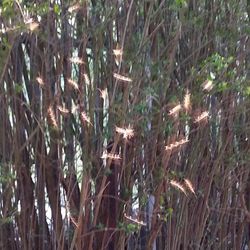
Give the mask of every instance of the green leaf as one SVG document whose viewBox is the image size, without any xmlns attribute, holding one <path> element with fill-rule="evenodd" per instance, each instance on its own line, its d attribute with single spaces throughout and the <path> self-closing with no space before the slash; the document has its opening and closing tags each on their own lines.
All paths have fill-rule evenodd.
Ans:
<svg viewBox="0 0 250 250">
<path fill-rule="evenodd" d="M 167 212 L 168 216 L 172 216 L 173 212 L 173 207 L 172 209 L 171 207 L 167 209 Z"/>
<path fill-rule="evenodd" d="M 23 91 L 23 86 L 20 84 L 15 84 L 15 93 L 19 94 L 20 93 Z"/>
<path fill-rule="evenodd" d="M 245 96 L 250 96 L 250 87 L 249 86 L 245 88 L 243 93 L 244 93 Z"/>
<path fill-rule="evenodd" d="M 182 8 L 180 7 L 185 6 L 186 7 L 187 6 L 187 2 L 184 0 L 175 0 L 175 3 L 177 7 Z"/>
<path fill-rule="evenodd" d="M 55 14 L 59 15 L 60 13 L 60 8 L 58 4 L 54 4 L 54 8 L 53 9 L 55 13 Z"/>
<path fill-rule="evenodd" d="M 217 92 L 222 92 L 230 88 L 229 87 L 229 86 L 227 82 L 222 82 L 220 83 L 219 83 L 217 88 Z"/>
</svg>

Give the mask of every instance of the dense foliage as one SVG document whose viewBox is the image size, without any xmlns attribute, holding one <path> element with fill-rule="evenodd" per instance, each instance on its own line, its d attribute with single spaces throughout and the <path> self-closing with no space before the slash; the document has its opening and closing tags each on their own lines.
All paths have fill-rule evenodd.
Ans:
<svg viewBox="0 0 250 250">
<path fill-rule="evenodd" d="M 108 1 L 86 0 L 79 1 L 1 0 L 0 5 L 0 215 L 0 249 L 127 249 L 168 250 L 191 249 L 250 249 L 250 167 L 249 117 L 250 101 L 249 69 L 250 57 L 250 2 L 241 0 L 151 0 L 112 0 Z"/>
</svg>

